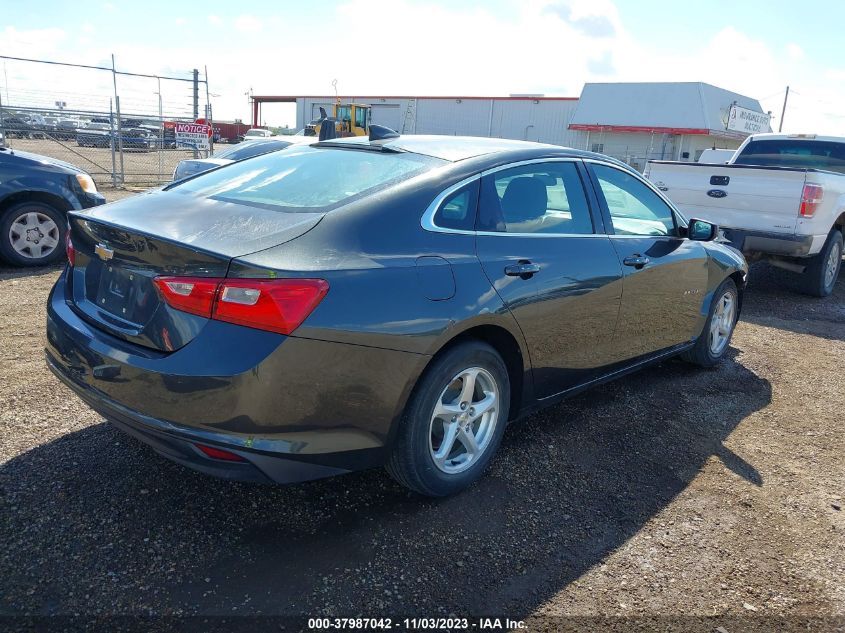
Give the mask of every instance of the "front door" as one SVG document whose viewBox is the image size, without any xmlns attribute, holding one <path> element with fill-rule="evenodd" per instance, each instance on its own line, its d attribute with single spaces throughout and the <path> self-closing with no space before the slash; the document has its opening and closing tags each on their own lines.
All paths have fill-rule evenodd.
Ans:
<svg viewBox="0 0 845 633">
<path fill-rule="evenodd" d="M 612 341 L 622 295 L 621 267 L 609 237 L 602 232 L 600 214 L 592 213 L 583 188 L 588 176 L 581 161 L 567 159 L 536 161 L 497 170 L 482 177 L 477 228 L 477 253 L 486 274 L 522 329 L 530 353 L 536 398 L 548 397 L 595 377 L 604 367 L 616 361 Z"/>
<path fill-rule="evenodd" d="M 610 238 L 622 264 L 624 278 L 622 307 L 615 334 L 614 345 L 626 359 L 642 356 L 690 341 L 700 334 L 706 317 L 703 308 L 708 281 L 708 260 L 706 251 L 702 244 L 680 237 L 674 211 L 659 195 L 638 177 L 626 170 L 597 163 L 588 163 L 603 211 Z"/>
</svg>

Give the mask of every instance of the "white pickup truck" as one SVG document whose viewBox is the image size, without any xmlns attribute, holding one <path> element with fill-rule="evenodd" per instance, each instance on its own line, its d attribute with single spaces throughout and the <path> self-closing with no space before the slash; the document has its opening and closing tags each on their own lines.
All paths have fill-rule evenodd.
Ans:
<svg viewBox="0 0 845 633">
<path fill-rule="evenodd" d="M 747 138 L 727 164 L 688 163 L 664 161 L 649 161 L 644 173 L 686 216 L 705 220 L 718 225 L 732 245 L 743 252 L 749 260 L 764 259 L 775 265 L 801 274 L 801 289 L 808 294 L 823 297 L 832 292 L 842 264 L 843 234 L 845 227 L 845 138 L 810 135 L 756 134 Z"/>
</svg>

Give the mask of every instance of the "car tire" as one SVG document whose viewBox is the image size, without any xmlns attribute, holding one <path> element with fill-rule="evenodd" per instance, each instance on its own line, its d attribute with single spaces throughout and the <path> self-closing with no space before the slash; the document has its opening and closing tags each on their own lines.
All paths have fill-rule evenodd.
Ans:
<svg viewBox="0 0 845 633">
<path fill-rule="evenodd" d="M 403 415 L 386 469 L 396 481 L 413 491 L 431 497 L 441 497 L 459 492 L 481 477 L 489 466 L 499 446 L 507 422 L 510 403 L 510 385 L 507 370 L 501 357 L 490 345 L 477 341 L 467 341 L 450 348 L 434 359 L 416 386 Z"/>
<path fill-rule="evenodd" d="M 820 253 L 812 257 L 805 270 L 800 277 L 799 288 L 803 293 L 817 297 L 826 297 L 832 293 L 842 265 L 843 243 L 843 233 L 837 228 L 833 228 L 829 234 Z"/>
<path fill-rule="evenodd" d="M 10 264 L 27 267 L 47 265 L 57 261 L 65 255 L 64 244 L 67 220 L 65 214 L 44 202 L 36 201 L 28 201 L 13 205 L 0 215 L 0 256 Z M 27 241 L 23 231 L 33 231 L 33 238 L 38 240 L 37 245 L 33 239 L 31 245 Z M 46 246 L 53 246 L 48 251 Z M 26 245 L 22 249 L 22 243 Z"/>
<path fill-rule="evenodd" d="M 730 346 L 730 341 L 738 319 L 739 295 L 735 282 L 727 277 L 714 292 L 707 319 L 702 330 L 694 346 L 683 354 L 683 358 L 687 361 L 705 368 L 713 367 L 721 361 Z"/>
</svg>

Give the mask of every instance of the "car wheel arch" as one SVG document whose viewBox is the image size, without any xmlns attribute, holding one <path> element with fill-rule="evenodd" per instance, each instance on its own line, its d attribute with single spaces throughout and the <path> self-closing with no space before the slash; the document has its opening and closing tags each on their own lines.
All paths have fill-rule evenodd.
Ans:
<svg viewBox="0 0 845 633">
<path fill-rule="evenodd" d="M 741 314 L 745 285 L 746 275 L 741 271 L 738 270 L 731 273 L 728 277 L 733 280 L 737 289 L 738 298 L 737 313 L 737 319 Z"/>
<path fill-rule="evenodd" d="M 512 420 L 519 416 L 525 394 L 530 392 L 530 360 L 524 343 L 521 339 L 521 334 L 515 333 L 503 325 L 486 322 L 487 323 L 470 323 L 458 331 L 452 331 L 447 339 L 440 342 L 417 380 L 422 376 L 434 360 L 455 346 L 469 340 L 477 340 L 488 344 L 501 356 L 507 369 L 511 385 L 511 402 L 508 420 Z"/>
<path fill-rule="evenodd" d="M 10 208 L 20 203 L 29 202 L 39 202 L 48 205 L 65 214 L 75 207 L 66 199 L 57 194 L 40 190 L 26 190 L 12 193 L 4 198 L 0 199 L 0 217 Z"/>
</svg>

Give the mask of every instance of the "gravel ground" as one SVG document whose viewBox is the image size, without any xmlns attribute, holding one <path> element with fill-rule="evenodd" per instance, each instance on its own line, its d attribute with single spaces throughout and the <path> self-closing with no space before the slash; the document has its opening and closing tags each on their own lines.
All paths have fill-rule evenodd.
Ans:
<svg viewBox="0 0 845 633">
<path fill-rule="evenodd" d="M 708 372 L 673 360 L 584 394 L 510 427 L 490 474 L 468 492 L 437 502 L 410 495 L 379 470 L 287 487 L 249 485 L 210 479 L 171 463 L 109 426 L 60 384 L 44 367 L 42 344 L 45 300 L 60 269 L 0 270 L 0 616 L 80 615 L 102 624 L 107 614 L 183 616 L 302 615 L 424 616 L 496 614 L 525 621 L 530 630 L 697 630 L 706 631 L 843 630 L 845 626 L 845 431 L 842 424 L 845 347 L 845 280 L 840 279 L 834 296 L 821 301 L 790 293 L 779 271 L 756 265 L 728 361 Z M 183 620 L 178 630 L 210 630 L 213 620 Z M 43 620 L 39 631 L 60 621 Z"/>
</svg>

